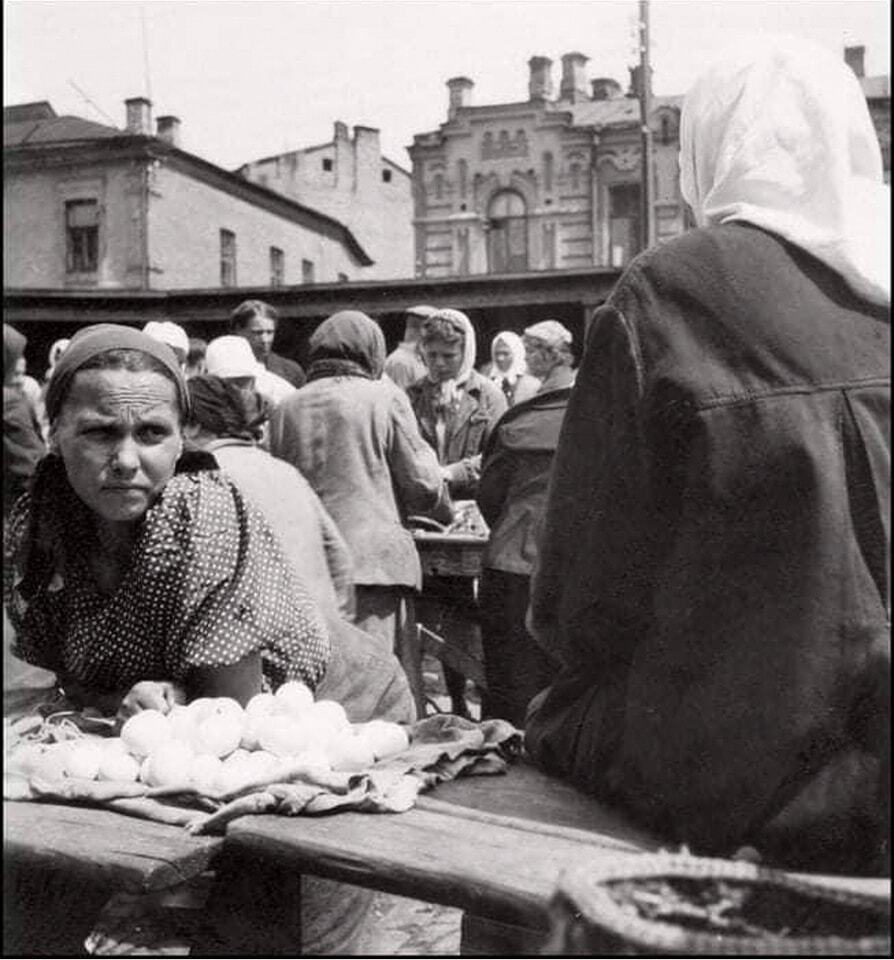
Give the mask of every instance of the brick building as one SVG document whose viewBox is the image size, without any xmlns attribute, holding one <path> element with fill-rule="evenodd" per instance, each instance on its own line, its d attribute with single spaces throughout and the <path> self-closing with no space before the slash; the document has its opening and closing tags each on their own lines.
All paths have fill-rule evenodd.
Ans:
<svg viewBox="0 0 894 960">
<path fill-rule="evenodd" d="M 240 175 L 338 219 L 349 227 L 376 262 L 364 270 L 364 278 L 371 280 L 404 278 L 414 276 L 412 178 L 410 172 L 381 154 L 379 130 L 370 127 L 354 126 L 352 137 L 343 121 L 334 123 L 334 134 L 331 142 L 245 163 L 237 171 Z"/>
<path fill-rule="evenodd" d="M 151 103 L 142 97 L 126 101 L 127 122 L 125 131 L 72 116 L 57 116 L 50 103 L 42 102 L 4 108 L 4 286 L 11 288 L 83 288 L 164 289 L 265 286 L 354 279 L 373 262 L 349 229 L 336 219 L 216 166 L 178 147 L 179 119 L 159 116 L 155 132 L 151 125 Z"/>
<path fill-rule="evenodd" d="M 413 164 L 416 274 L 423 277 L 623 266 L 642 248 L 640 103 L 634 92 L 638 87 L 638 68 L 631 70 L 630 89 L 625 93 L 613 78 L 586 79 L 587 56 L 574 52 L 562 55 L 560 88 L 554 91 L 551 59 L 539 55 L 530 59 L 527 98 L 507 104 L 472 105 L 473 80 L 465 77 L 450 78 L 447 120 L 437 130 L 416 135 L 409 149 Z M 689 224 L 679 189 L 678 155 L 681 96 L 653 96 L 649 121 L 653 142 L 652 235 L 659 242 L 683 231 Z M 882 147 L 886 182 L 890 175 L 890 99 L 888 77 L 863 77 L 863 47 L 848 47 L 844 56 L 861 80 Z"/>
</svg>

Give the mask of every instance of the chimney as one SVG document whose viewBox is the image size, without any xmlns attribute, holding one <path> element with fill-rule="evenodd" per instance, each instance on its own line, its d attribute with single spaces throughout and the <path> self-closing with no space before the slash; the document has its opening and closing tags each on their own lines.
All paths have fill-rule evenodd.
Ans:
<svg viewBox="0 0 894 960">
<path fill-rule="evenodd" d="M 334 140 L 348 140 L 349 137 L 347 124 L 342 121 L 335 121 L 334 126 Z"/>
<path fill-rule="evenodd" d="M 542 101 L 549 100 L 553 95 L 552 72 L 551 74 L 552 62 L 550 58 L 542 56 L 534 56 L 528 61 L 529 71 L 529 100 L 534 101 L 540 100 Z"/>
<path fill-rule="evenodd" d="M 575 102 L 588 98 L 588 87 L 586 77 L 585 68 L 588 58 L 579 52 L 572 52 L 562 56 L 562 78 L 560 88 L 560 99 Z"/>
<path fill-rule="evenodd" d="M 621 86 L 615 79 L 602 77 L 591 80 L 592 95 L 591 99 L 596 101 L 614 99 L 621 95 Z"/>
<path fill-rule="evenodd" d="M 865 76 L 864 69 L 864 64 L 865 46 L 860 45 L 854 46 L 846 46 L 844 49 L 844 58 L 847 65 L 851 68 L 858 78 L 862 78 Z"/>
<path fill-rule="evenodd" d="M 135 97 L 125 100 L 126 114 L 126 131 L 132 135 L 152 136 L 151 124 L 151 101 L 144 97 Z"/>
<path fill-rule="evenodd" d="M 178 117 L 171 115 L 157 117 L 156 124 L 156 136 L 173 147 L 180 147 L 180 130 L 181 122 Z"/>
<path fill-rule="evenodd" d="M 461 76 L 449 79 L 446 84 L 448 88 L 449 92 L 448 121 L 454 119 L 459 109 L 470 105 L 471 91 L 474 85 L 473 81 L 466 77 Z"/>
<path fill-rule="evenodd" d="M 354 178 L 355 189 L 362 193 L 369 190 L 378 188 L 380 181 L 381 160 L 380 133 L 379 129 L 361 125 L 353 126 Z"/>
</svg>

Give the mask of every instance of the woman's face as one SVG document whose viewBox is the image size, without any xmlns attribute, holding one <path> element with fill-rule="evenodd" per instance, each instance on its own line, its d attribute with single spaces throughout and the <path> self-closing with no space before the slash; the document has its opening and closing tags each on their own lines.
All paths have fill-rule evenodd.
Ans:
<svg viewBox="0 0 894 960">
<path fill-rule="evenodd" d="M 459 373 L 462 366 L 463 356 L 463 342 L 457 342 L 449 343 L 441 340 L 432 340 L 422 344 L 421 353 L 432 380 L 439 383 L 455 378 Z"/>
<path fill-rule="evenodd" d="M 69 483 L 81 500 L 103 520 L 115 523 L 134 523 L 142 518 L 174 473 L 175 464 L 182 451 L 182 436 L 176 388 L 168 378 L 153 371 L 104 370 L 90 369 L 77 373 L 57 419 L 51 429 L 51 445 L 63 458 Z"/>
<path fill-rule="evenodd" d="M 5 380 L 5 385 L 20 390 L 23 388 L 25 382 L 26 368 L 26 362 L 24 356 L 17 358 L 14 366 L 9 371 Z"/>
<path fill-rule="evenodd" d="M 504 342 L 500 342 L 495 346 L 493 355 L 496 366 L 502 373 L 508 371 L 512 363 L 512 352 Z"/>
</svg>

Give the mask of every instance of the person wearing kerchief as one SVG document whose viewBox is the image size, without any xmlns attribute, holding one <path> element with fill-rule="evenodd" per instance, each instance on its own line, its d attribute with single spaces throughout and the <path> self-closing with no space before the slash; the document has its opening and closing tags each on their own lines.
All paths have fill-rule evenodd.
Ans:
<svg viewBox="0 0 894 960">
<path fill-rule="evenodd" d="M 523 347 L 528 371 L 539 380 L 538 393 L 547 393 L 572 386 L 574 382 L 572 343 L 572 334 L 559 322 L 551 319 L 539 322 L 525 329 L 523 336 Z"/>
<path fill-rule="evenodd" d="M 355 624 L 374 637 L 387 652 L 400 648 L 399 615 L 403 595 L 421 585 L 421 564 L 411 535 L 401 522 L 406 516 L 431 513 L 450 520 L 449 498 L 434 454 L 420 435 L 407 395 L 383 375 L 385 341 L 379 325 L 360 311 L 339 311 L 320 325 L 310 337 L 308 383 L 275 409 L 270 420 L 270 451 L 296 467 L 311 485 L 343 535 L 352 556 L 356 603 Z"/>
<path fill-rule="evenodd" d="M 537 392 L 540 385 L 539 380 L 528 372 L 525 355 L 525 348 L 520 336 L 512 331 L 502 331 L 494 337 L 491 346 L 491 361 L 485 375 L 501 389 L 510 407 L 515 404 L 524 401 Z"/>
<path fill-rule="evenodd" d="M 859 82 L 837 55 L 807 40 L 766 38 L 718 53 L 685 97 L 681 120 L 680 185 L 698 228 L 639 254 L 593 319 L 556 454 L 532 591 L 531 625 L 538 642 L 563 664 L 563 672 L 529 708 L 526 743 L 533 758 L 696 853 L 728 856 L 749 845 L 770 865 L 832 873 L 871 873 L 888 869 L 890 729 L 890 201 L 877 138 Z"/>
</svg>

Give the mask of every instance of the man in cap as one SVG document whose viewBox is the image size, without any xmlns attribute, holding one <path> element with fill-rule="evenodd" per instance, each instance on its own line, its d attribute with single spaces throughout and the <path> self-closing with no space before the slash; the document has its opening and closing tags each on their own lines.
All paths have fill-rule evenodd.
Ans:
<svg viewBox="0 0 894 960">
<path fill-rule="evenodd" d="M 184 329 L 179 325 L 170 321 L 150 321 L 144 327 L 142 332 L 156 341 L 165 343 L 171 347 L 177 357 L 181 369 L 185 368 L 187 356 L 189 349 L 189 339 Z"/>
<path fill-rule="evenodd" d="M 570 332 L 557 321 L 547 320 L 525 329 L 523 339 L 529 372 L 543 380 L 536 394 L 512 407 L 497 423 L 485 447 L 477 497 L 479 507 L 491 530 L 483 557 L 479 596 L 487 691 L 482 704 L 483 718 L 501 717 L 523 728 L 528 702 L 554 679 L 558 666 L 527 631 L 525 620 L 530 597 L 531 574 L 537 557 L 538 532 L 544 515 L 550 471 L 574 380 Z"/>
<path fill-rule="evenodd" d="M 557 320 L 549 319 L 537 323 L 525 329 L 523 335 L 526 362 L 529 373 L 542 381 L 538 393 L 544 393 L 570 387 L 574 384 L 573 357 L 571 348 L 572 334 Z"/>
<path fill-rule="evenodd" d="M 256 359 L 266 370 L 291 384 L 295 389 L 303 386 L 306 381 L 304 370 L 298 363 L 273 351 L 272 346 L 275 336 L 278 320 L 278 314 L 274 307 L 260 300 L 247 300 L 240 304 L 231 314 L 231 333 L 244 338 L 249 344 Z"/>
<path fill-rule="evenodd" d="M 434 307 L 419 305 L 409 308 L 405 313 L 405 326 L 404 339 L 386 358 L 384 371 L 391 380 L 404 390 L 427 374 L 427 368 L 419 352 L 419 346 L 422 326 L 425 320 L 435 312 Z"/>
</svg>

